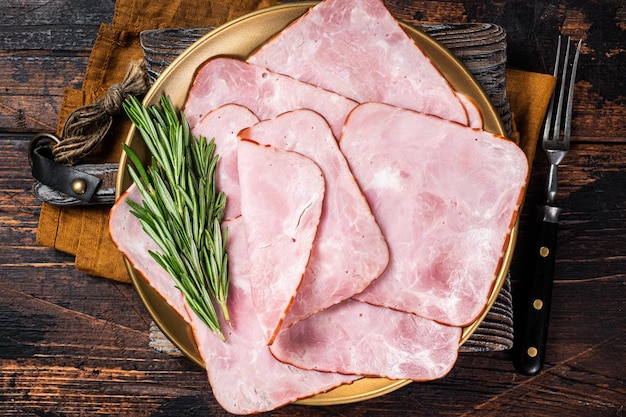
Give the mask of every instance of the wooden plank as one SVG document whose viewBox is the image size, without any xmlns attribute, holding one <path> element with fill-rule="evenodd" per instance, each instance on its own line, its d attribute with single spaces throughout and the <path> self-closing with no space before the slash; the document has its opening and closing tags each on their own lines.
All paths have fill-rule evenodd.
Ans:
<svg viewBox="0 0 626 417">
<path fill-rule="evenodd" d="M 72 310 L 3 286 L 2 297 L 3 309 L 1 313 L 0 333 L 4 336 L 1 358 L 38 358 L 42 361 L 59 364 L 64 361 L 56 361 L 55 356 L 69 360 L 79 360 L 81 364 L 91 361 L 97 362 L 99 357 L 105 357 L 112 362 L 120 363 L 135 357 L 145 359 L 155 355 L 147 346 L 147 332 L 131 329 L 111 321 L 97 318 L 90 314 Z M 8 339 L 5 335 L 12 335 Z"/>
<path fill-rule="evenodd" d="M 560 183 L 558 203 L 563 209 L 560 219 L 555 279 L 546 364 L 547 368 L 566 362 L 572 358 L 607 341 L 624 328 L 623 310 L 626 305 L 623 285 L 626 268 L 626 258 L 623 254 L 623 237 L 626 232 L 626 219 L 623 214 L 626 209 L 626 153 L 613 151 L 618 148 L 613 144 L 577 143 L 564 161 L 560 170 Z M 524 280 L 532 273 L 534 251 L 534 236 L 535 206 L 543 202 L 543 187 L 547 170 L 547 163 L 542 153 L 538 152 L 533 173 L 524 208 L 518 241 L 513 263 L 514 299 L 516 303 L 516 315 L 521 315 L 520 301 L 523 297 Z M 623 142 L 624 138 L 615 138 L 615 142 Z M 606 294 L 623 295 L 613 297 Z"/>
<path fill-rule="evenodd" d="M 624 276 L 597 280 L 570 282 L 559 281 L 555 285 L 553 291 L 553 298 L 546 361 L 549 367 L 565 362 L 588 350 L 605 343 L 621 331 L 625 330 L 624 325 L 623 312 L 626 302 L 623 298 L 606 296 L 610 293 L 617 294 L 624 294 L 623 284 Z"/>
<path fill-rule="evenodd" d="M 28 159 L 27 152 L 29 142 L 32 136 L 28 134 L 12 134 L 0 133 L 0 169 L 2 176 L 0 176 L 0 205 L 14 206 L 15 210 L 21 209 L 28 210 L 27 208 L 38 205 L 29 191 L 32 181 Z"/>
<path fill-rule="evenodd" d="M 2 308 L 0 312 L 0 370 L 0 415 L 28 415 L 41 410 L 68 415 L 139 415 L 138 410 L 148 411 L 168 398 L 200 393 L 206 396 L 209 391 L 205 372 L 183 358 L 174 359 L 148 348 L 147 331 L 140 331 L 59 306 L 15 291 L 2 289 Z"/>
<path fill-rule="evenodd" d="M 21 39 L 0 39 L 0 49 L 12 49 L 3 47 L 9 43 L 13 45 L 17 42 L 33 45 L 39 45 L 30 38 L 27 33 L 36 33 L 41 30 L 48 34 L 47 41 L 42 42 L 40 49 L 48 49 L 52 47 L 56 49 L 62 49 L 66 47 L 66 43 L 71 39 L 81 39 L 81 34 L 76 31 L 84 30 L 91 33 L 92 40 L 100 23 L 111 23 L 113 15 L 114 2 L 108 1 L 35 0 L 4 0 L 2 7 L 2 19 L 0 23 L 0 28 L 5 27 L 13 33 L 24 35 Z M 59 37 L 54 37 L 54 31 L 73 35 L 64 40 Z M 62 32 L 63 28 L 67 28 L 67 32 Z"/>
<path fill-rule="evenodd" d="M 27 25 L 63 23 L 71 22 L 75 24 L 84 24 L 96 21 L 103 21 L 108 22 L 112 19 L 113 13 L 114 2 L 110 1 L 96 1 L 92 0 L 82 1 L 60 0 L 3 0 L 3 25 L 16 25 L 20 24 Z"/>
<path fill-rule="evenodd" d="M 3 174 L 0 178 L 0 250 L 2 254 L 0 265 L 16 262 L 20 263 L 33 256 L 26 249 L 20 256 L 15 254 L 24 248 L 32 248 L 35 244 L 35 233 L 37 226 L 40 204 L 34 197 L 30 190 L 32 183 L 26 150 L 28 145 L 28 136 L 22 134 L 16 138 L 0 134 L 0 170 Z"/>
<path fill-rule="evenodd" d="M 495 397 L 471 412 L 471 416 L 536 415 L 582 415 L 589 417 L 620 416 L 626 402 L 626 390 L 624 383 L 623 355 L 626 350 L 626 334 L 623 330 L 612 339 L 591 349 L 565 364 L 561 364 L 535 377 L 524 379 L 519 385 L 502 395 Z M 597 367 L 600 362 L 604 364 L 601 368 Z"/>
<path fill-rule="evenodd" d="M 435 2 L 429 1 L 397 1 L 386 0 L 385 3 L 388 9 L 398 18 L 409 22 L 430 24 L 445 23 L 464 23 L 469 21 L 466 8 L 466 2 L 460 1 Z"/>
<path fill-rule="evenodd" d="M 99 20 L 83 24 L 69 20 L 60 20 L 56 22 L 51 22 L 35 24 L 20 24 L 10 25 L 4 24 L 0 25 L 0 50 L 12 52 L 23 51 L 34 51 L 49 50 L 59 54 L 82 53 L 89 50 L 95 40 L 100 24 Z M 72 15 L 58 17 L 60 19 L 73 19 Z"/>
<path fill-rule="evenodd" d="M 87 314 L 96 318 L 137 330 L 143 333 L 148 331 L 151 320 L 134 289 L 130 284 L 121 283 L 101 278 L 88 276 L 77 271 L 71 258 L 66 256 L 65 262 L 54 265 L 48 263 L 37 266 L 15 264 L 3 265 L 4 274 L 0 279 L 0 287 L 5 291 L 17 291 L 24 295 L 72 310 L 77 313 Z"/>
<path fill-rule="evenodd" d="M 364 415 L 378 409 L 386 415 L 409 413 L 415 410 L 439 410 L 436 415 L 511 415 L 518 406 L 528 415 L 551 415 L 559 407 L 576 411 L 580 399 L 584 399 L 587 405 L 593 404 L 605 412 L 614 411 L 623 397 L 619 390 L 619 377 L 602 375 L 602 378 L 594 378 L 598 392 L 584 391 L 589 377 L 579 372 L 569 372 L 574 367 L 564 367 L 542 374 L 540 385 L 536 379 L 526 378 L 523 385 L 513 378 L 505 354 L 493 355 L 465 355 L 451 374 L 443 380 L 425 384 L 415 383 L 394 393 L 367 402 L 320 409 L 314 408 L 315 415 Z M 4 366 L 12 375 L 14 405 L 23 405 L 22 412 L 36 407 L 72 415 L 88 411 L 95 412 L 93 403 L 96 397 L 101 405 L 112 412 L 126 412 L 138 415 L 149 410 L 170 413 L 161 415 L 175 415 L 185 412 L 192 403 L 198 415 L 226 415 L 204 390 L 208 389 L 199 370 L 192 369 L 169 373 L 166 381 L 163 376 L 146 372 L 144 366 L 133 370 L 96 366 L 84 362 L 79 366 L 52 367 L 45 371 L 39 371 L 28 361 L 21 361 L 19 366 Z M 311 415 L 307 407 L 289 406 L 271 414 L 279 416 Z M 555 383 L 562 384 L 564 380 L 577 383 L 580 392 L 573 389 L 563 392 L 549 389 Z M 608 350 L 613 358 L 623 350 L 622 344 L 597 350 L 603 356 Z M 30 397 L 27 402 L 15 392 L 27 389 Z M 63 395 L 63 405 L 53 401 Z M 181 388 L 181 380 L 185 388 L 194 385 L 195 389 Z M 478 372 L 484 379 L 476 380 Z M 593 416 L 607 414 L 584 414 Z M 554 404 L 559 401 L 565 404 Z"/>
<path fill-rule="evenodd" d="M 0 79 L 4 80 L 0 94 L 0 131 L 29 132 L 56 132 L 59 111 L 65 88 L 81 88 L 83 76 L 87 63 L 87 54 L 80 56 L 42 56 L 38 54 L 6 54 L 0 51 Z"/>
<path fill-rule="evenodd" d="M 0 24 L 0 79 L 4 81 L 0 93 L 0 131 L 55 131 L 64 87 L 80 88 L 88 57 L 101 23 L 109 23 L 113 15 L 113 3 L 92 1 L 80 2 L 64 0 L 40 1 L 8 0 L 3 3 Z"/>
</svg>

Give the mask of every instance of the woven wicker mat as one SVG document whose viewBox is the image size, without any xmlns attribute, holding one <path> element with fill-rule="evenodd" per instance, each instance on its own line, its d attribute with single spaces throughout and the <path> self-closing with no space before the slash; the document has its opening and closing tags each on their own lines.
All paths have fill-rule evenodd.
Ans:
<svg viewBox="0 0 626 417">
<path fill-rule="evenodd" d="M 504 31 L 499 25 L 476 23 L 472 24 L 421 25 L 416 26 L 447 47 L 455 56 L 461 60 L 482 86 L 497 110 L 509 135 L 512 130 L 512 121 L 511 112 L 505 89 L 506 61 L 506 36 Z M 510 349 L 513 344 L 513 318 L 510 275 L 507 274 L 502 290 L 483 322 L 461 348 L 463 352 L 482 351 L 496 351 Z M 141 32 L 141 44 L 150 78 L 152 83 L 166 67 L 185 49 L 195 41 L 208 32 L 211 28 L 187 28 L 183 29 L 160 29 Z M 176 355 L 182 354 L 166 338 L 154 324 L 150 332 L 150 346 L 159 351 Z"/>
</svg>

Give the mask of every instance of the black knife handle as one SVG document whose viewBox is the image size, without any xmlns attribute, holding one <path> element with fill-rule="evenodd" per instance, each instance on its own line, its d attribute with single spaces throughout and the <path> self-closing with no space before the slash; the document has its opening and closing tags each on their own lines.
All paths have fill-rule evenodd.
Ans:
<svg viewBox="0 0 626 417">
<path fill-rule="evenodd" d="M 526 315 L 522 321 L 522 329 L 516 341 L 515 358 L 514 364 L 518 372 L 527 375 L 535 375 L 540 371 L 544 363 L 552 294 L 558 226 L 558 217 L 559 209 L 551 206 L 540 207 L 540 218 L 538 222 L 538 242 L 536 248 L 536 260 L 534 273 L 528 289 L 528 296 L 525 303 L 520 310 Z M 548 209 L 551 212 L 546 215 Z"/>
</svg>

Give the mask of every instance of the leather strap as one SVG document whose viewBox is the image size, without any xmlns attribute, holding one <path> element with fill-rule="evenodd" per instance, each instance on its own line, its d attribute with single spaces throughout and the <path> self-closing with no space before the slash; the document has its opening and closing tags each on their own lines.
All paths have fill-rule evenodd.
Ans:
<svg viewBox="0 0 626 417">
<path fill-rule="evenodd" d="M 112 204 L 114 200 L 114 180 L 117 169 L 117 164 L 85 164 L 71 167 L 55 162 L 50 141 L 59 142 L 55 135 L 45 134 L 37 134 L 31 141 L 29 148 L 29 158 L 31 165 L 32 176 L 37 180 L 33 189 L 40 200 L 59 205 L 96 204 Z M 104 180 L 106 187 L 102 187 Z M 43 143 L 44 139 L 48 143 Z"/>
</svg>

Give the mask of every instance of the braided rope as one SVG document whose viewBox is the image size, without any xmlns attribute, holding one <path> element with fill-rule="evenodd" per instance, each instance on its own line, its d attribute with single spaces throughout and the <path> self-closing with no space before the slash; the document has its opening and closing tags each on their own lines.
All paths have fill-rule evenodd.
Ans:
<svg viewBox="0 0 626 417">
<path fill-rule="evenodd" d="M 73 111 L 64 123 L 60 142 L 54 145 L 52 151 L 56 162 L 68 165 L 74 165 L 92 152 L 102 141 L 111 128 L 113 121 L 113 116 L 121 112 L 124 100 L 131 96 L 143 95 L 148 90 L 149 84 L 144 60 L 131 61 L 123 82 L 112 85 L 101 99 L 95 102 L 79 108 Z"/>
</svg>

